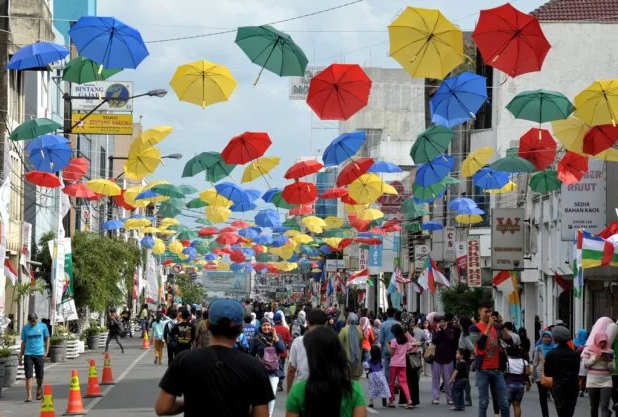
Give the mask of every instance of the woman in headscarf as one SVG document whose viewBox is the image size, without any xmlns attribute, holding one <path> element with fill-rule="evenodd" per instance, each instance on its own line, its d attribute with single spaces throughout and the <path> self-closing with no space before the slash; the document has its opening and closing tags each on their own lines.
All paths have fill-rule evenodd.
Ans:
<svg viewBox="0 0 618 417">
<path fill-rule="evenodd" d="M 588 344 L 584 349 L 581 356 L 581 360 L 587 372 L 586 385 L 589 394 L 591 409 L 591 416 L 596 417 L 600 408 L 602 417 L 610 417 L 609 402 L 611 398 L 612 384 L 612 373 L 615 368 L 615 362 L 614 353 L 610 346 L 608 334 L 602 330 L 598 330 L 595 334 L 593 343 Z"/>
<path fill-rule="evenodd" d="M 281 322 L 281 326 L 282 325 L 289 330 L 289 326 L 286 320 L 284 313 L 280 308 L 279 310 L 277 310 L 276 314 L 280 314 L 282 318 Z"/>
<path fill-rule="evenodd" d="M 362 346 L 363 353 L 362 354 L 362 362 L 365 362 L 369 360 L 369 354 L 371 347 L 375 341 L 375 336 L 371 327 L 369 319 L 366 317 L 362 317 L 360 320 L 360 327 L 363 335 Z"/>
<path fill-rule="evenodd" d="M 346 352 L 351 368 L 351 375 L 353 380 L 359 380 L 363 373 L 362 360 L 362 351 L 363 333 L 358 325 L 359 317 L 354 313 L 350 313 L 348 317 L 347 324 L 339 333 L 339 338 Z"/>
<path fill-rule="evenodd" d="M 302 310 L 298 312 L 297 316 L 292 325 L 291 332 L 292 339 L 296 339 L 296 338 L 301 336 L 305 334 L 306 328 L 306 313 Z"/>
<path fill-rule="evenodd" d="M 375 344 L 379 345 L 379 338 L 381 330 L 381 320 L 376 318 L 373 322 L 373 330 L 372 328 L 375 338 Z"/>
<path fill-rule="evenodd" d="M 256 313 L 252 312 L 250 314 L 252 319 L 251 322 L 251 324 L 257 328 L 259 325 L 257 318 Z"/>
<path fill-rule="evenodd" d="M 574 340 L 574 345 L 577 351 L 582 352 L 586 344 L 587 338 L 588 338 L 588 334 L 586 329 L 580 329 L 576 331 L 576 336 Z"/>
<path fill-rule="evenodd" d="M 549 417 L 547 398 L 548 390 L 541 385 L 541 378 L 543 371 L 546 354 L 557 347 L 557 345 L 553 343 L 552 333 L 547 330 L 542 332 L 541 341 L 535 348 L 533 356 L 533 370 L 534 380 L 537 384 L 539 393 L 539 399 L 542 413 L 540 417 Z"/>
<path fill-rule="evenodd" d="M 411 355 L 422 355 L 419 348 L 422 344 L 421 340 L 416 338 L 415 333 L 415 325 L 416 319 L 412 313 L 404 312 L 401 316 L 401 326 L 405 336 L 408 338 L 413 346 L 412 350 L 406 354 L 406 381 L 411 401 L 411 405 L 415 407 L 420 405 L 419 384 L 421 368 L 412 367 L 412 362 Z M 399 402 L 398 403 L 401 407 L 405 407 L 407 400 L 404 390 L 400 390 Z M 421 337 L 425 333 L 419 330 Z"/>
<path fill-rule="evenodd" d="M 531 342 L 527 335 L 527 330 L 523 327 L 522 327 L 518 330 L 518 334 L 520 338 L 520 345 L 522 352 L 523 358 L 527 361 L 529 361 L 529 358 L 531 346 Z"/>
</svg>

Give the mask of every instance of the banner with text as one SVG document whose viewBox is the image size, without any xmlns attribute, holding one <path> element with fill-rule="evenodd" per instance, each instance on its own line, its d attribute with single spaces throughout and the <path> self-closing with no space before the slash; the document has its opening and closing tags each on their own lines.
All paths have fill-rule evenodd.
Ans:
<svg viewBox="0 0 618 417">
<path fill-rule="evenodd" d="M 491 234 L 491 264 L 493 270 L 513 271 L 523 269 L 524 265 L 524 237 L 523 222 L 525 214 L 524 208 L 494 208 L 492 211 Z"/>
<path fill-rule="evenodd" d="M 480 236 L 468 236 L 467 241 L 467 283 L 469 287 L 479 287 L 482 285 L 481 276 L 481 268 L 480 245 Z"/>
<path fill-rule="evenodd" d="M 456 231 L 455 227 L 451 226 L 446 226 L 443 230 L 443 257 L 444 261 L 450 262 L 454 262 L 456 260 L 456 256 L 455 237 Z"/>
</svg>

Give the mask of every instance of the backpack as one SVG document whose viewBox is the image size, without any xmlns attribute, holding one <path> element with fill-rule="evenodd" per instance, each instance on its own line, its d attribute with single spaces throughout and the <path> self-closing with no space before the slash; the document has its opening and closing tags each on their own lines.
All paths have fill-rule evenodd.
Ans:
<svg viewBox="0 0 618 417">
<path fill-rule="evenodd" d="M 165 331 L 166 335 L 166 342 L 170 348 L 176 348 L 178 344 L 178 341 L 176 337 L 171 334 L 175 324 L 170 319 L 166 325 Z"/>
<path fill-rule="evenodd" d="M 279 368 L 279 361 L 278 354 L 275 347 L 268 343 L 265 339 L 261 338 L 260 342 L 265 344 L 262 357 L 261 356 L 260 361 L 264 366 L 265 370 L 268 372 L 276 372 Z"/>
</svg>

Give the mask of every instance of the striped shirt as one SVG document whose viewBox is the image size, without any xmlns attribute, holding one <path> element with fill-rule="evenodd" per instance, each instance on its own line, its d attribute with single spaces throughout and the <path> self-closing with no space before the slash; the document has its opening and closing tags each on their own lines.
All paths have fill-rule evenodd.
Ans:
<svg viewBox="0 0 618 417">
<path fill-rule="evenodd" d="M 581 356 L 581 360 L 587 372 L 586 388 L 612 388 L 612 377 L 611 375 L 615 368 L 615 363 L 613 358 L 613 351 L 610 350 L 606 352 L 612 356 L 611 360 L 605 360 L 601 358 L 601 354 L 596 354 L 589 350 L 589 348 L 585 348 Z"/>
</svg>

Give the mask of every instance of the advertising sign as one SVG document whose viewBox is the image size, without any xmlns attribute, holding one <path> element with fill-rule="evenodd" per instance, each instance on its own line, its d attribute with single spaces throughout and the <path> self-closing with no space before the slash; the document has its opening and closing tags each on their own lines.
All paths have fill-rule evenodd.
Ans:
<svg viewBox="0 0 618 417">
<path fill-rule="evenodd" d="M 431 253 L 429 245 L 414 245 L 414 266 L 416 271 L 420 271 L 420 270 L 424 269 L 426 257 Z"/>
<path fill-rule="evenodd" d="M 92 110 L 101 103 L 103 98 L 109 99 L 97 109 L 97 111 L 112 112 L 133 112 L 132 99 L 128 98 L 133 96 L 133 83 L 126 81 L 98 81 L 81 84 L 72 83 L 71 90 L 72 99 L 71 104 L 72 111 L 80 111 L 87 112 Z"/>
<path fill-rule="evenodd" d="M 361 271 L 367 268 L 367 251 L 364 249 L 359 249 L 359 270 L 361 270 Z"/>
<path fill-rule="evenodd" d="M 479 287 L 482 285 L 481 278 L 481 268 L 480 245 L 480 236 L 468 236 L 467 243 L 467 283 L 469 287 Z"/>
<path fill-rule="evenodd" d="M 221 271 L 205 271 L 200 277 L 203 287 L 206 288 L 206 299 L 210 301 L 217 298 L 232 298 L 239 299 L 246 298 L 248 294 L 247 293 L 246 282 L 248 273 L 243 272 Z"/>
<path fill-rule="evenodd" d="M 403 203 L 411 194 L 410 190 L 406 190 L 403 183 L 399 181 L 393 181 L 389 183 L 397 192 L 397 195 L 386 194 L 380 197 L 377 201 L 380 206 L 380 210 L 385 214 L 384 218 L 388 220 L 395 219 L 403 219 L 403 213 L 401 207 Z"/>
<path fill-rule="evenodd" d="M 444 235 L 443 240 L 443 260 L 450 262 L 454 262 L 456 259 L 455 233 L 456 229 L 452 226 L 446 226 L 443 230 Z"/>
<path fill-rule="evenodd" d="M 371 245 L 369 248 L 368 266 L 373 267 L 378 267 L 382 266 L 382 253 L 383 245 Z"/>
<path fill-rule="evenodd" d="M 72 123 L 75 127 L 72 129 L 72 133 L 92 134 L 127 135 L 133 135 L 133 118 L 132 114 L 99 114 L 97 113 L 89 115 L 85 120 L 81 121 L 85 116 L 85 113 L 72 113 Z"/>
<path fill-rule="evenodd" d="M 342 259 L 327 259 L 325 263 L 325 270 L 328 272 L 335 272 L 338 270 L 345 269 L 345 261 Z"/>
<path fill-rule="evenodd" d="M 524 239 L 523 222 L 525 214 L 524 208 L 495 208 L 492 210 L 491 235 L 491 264 L 493 270 L 513 271 L 523 269 L 524 265 L 523 259 L 524 255 Z"/>
<path fill-rule="evenodd" d="M 311 78 L 312 78 L 326 68 L 325 66 L 307 66 L 303 77 L 290 77 L 290 85 L 289 100 L 306 100 L 308 92 L 310 82 Z"/>
<path fill-rule="evenodd" d="M 560 215 L 561 223 L 561 233 L 563 241 L 573 241 L 574 231 L 580 229 L 584 229 L 589 232 L 594 233 L 600 232 L 605 228 L 606 220 L 606 172 L 603 166 L 604 161 L 590 158 L 589 163 L 589 169 L 580 182 L 573 184 L 563 184 L 561 188 L 561 211 Z"/>
<path fill-rule="evenodd" d="M 455 245 L 456 247 L 456 261 L 457 265 L 460 270 L 465 270 L 467 266 L 467 242 L 461 241 L 457 241 Z"/>
</svg>

